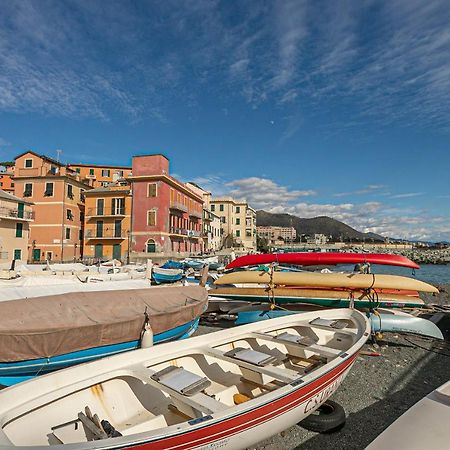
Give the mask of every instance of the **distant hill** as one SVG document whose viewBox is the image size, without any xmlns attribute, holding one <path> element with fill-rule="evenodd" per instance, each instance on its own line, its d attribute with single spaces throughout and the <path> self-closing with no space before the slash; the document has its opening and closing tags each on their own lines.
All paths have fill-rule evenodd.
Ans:
<svg viewBox="0 0 450 450">
<path fill-rule="evenodd" d="M 325 216 L 321 216 L 313 218 L 302 218 L 288 214 L 273 214 L 262 210 L 258 210 L 256 218 L 257 226 L 271 226 L 294 227 L 299 235 L 303 234 L 312 236 L 316 233 L 331 236 L 333 240 L 350 240 L 360 241 L 369 239 L 379 241 L 384 241 L 384 237 L 374 233 L 363 233 L 358 231 L 346 224 L 335 219 Z"/>
</svg>

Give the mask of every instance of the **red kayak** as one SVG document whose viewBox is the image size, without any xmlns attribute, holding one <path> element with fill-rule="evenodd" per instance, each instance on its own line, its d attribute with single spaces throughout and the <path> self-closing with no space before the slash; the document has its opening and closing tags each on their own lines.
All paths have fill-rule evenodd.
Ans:
<svg viewBox="0 0 450 450">
<path fill-rule="evenodd" d="M 305 252 L 303 253 L 285 253 L 263 254 L 256 254 L 243 256 L 236 259 L 227 265 L 226 269 L 236 268 L 246 266 L 250 266 L 275 262 L 284 264 L 303 265 L 301 266 L 323 265 L 354 264 L 365 263 L 405 267 L 413 269 L 420 269 L 419 265 L 404 256 L 390 254 L 362 253 L 317 252 Z"/>
</svg>

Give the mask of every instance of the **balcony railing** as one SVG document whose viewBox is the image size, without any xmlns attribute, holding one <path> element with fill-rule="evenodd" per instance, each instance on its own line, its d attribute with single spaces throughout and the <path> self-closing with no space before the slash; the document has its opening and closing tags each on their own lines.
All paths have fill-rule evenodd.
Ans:
<svg viewBox="0 0 450 450">
<path fill-rule="evenodd" d="M 17 209 L 10 208 L 4 207 L 0 207 L 0 217 L 4 218 L 8 218 L 27 221 L 28 220 L 34 220 L 34 212 L 30 211 L 20 211 Z"/>
<path fill-rule="evenodd" d="M 95 229 L 90 229 L 85 232 L 85 238 L 88 239 L 125 239 L 127 236 L 127 231 L 122 230 L 108 229 L 99 230 Z"/>
<path fill-rule="evenodd" d="M 105 208 L 89 208 L 86 215 L 87 217 L 104 216 L 124 216 L 125 214 L 125 207 L 112 208 L 108 208 L 104 207 Z"/>
<path fill-rule="evenodd" d="M 203 213 L 202 212 L 194 211 L 190 211 L 189 214 L 189 216 L 200 219 L 203 217 Z"/>
<path fill-rule="evenodd" d="M 182 212 L 187 212 L 188 210 L 187 206 L 182 203 L 174 201 L 171 201 L 170 204 L 170 209 L 178 210 Z"/>
<path fill-rule="evenodd" d="M 171 227 L 170 229 L 170 233 L 172 234 L 176 234 L 185 236 L 190 237 L 200 237 L 202 232 L 193 230 L 188 230 L 180 228 L 175 227 Z"/>
</svg>

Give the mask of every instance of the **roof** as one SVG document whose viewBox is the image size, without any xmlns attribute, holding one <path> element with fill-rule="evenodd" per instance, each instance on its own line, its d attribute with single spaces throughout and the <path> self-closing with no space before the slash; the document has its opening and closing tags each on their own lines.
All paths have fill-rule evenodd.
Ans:
<svg viewBox="0 0 450 450">
<path fill-rule="evenodd" d="M 104 186 L 95 188 L 88 191 L 85 191 L 84 194 L 107 193 L 117 193 L 124 192 L 128 193 L 131 191 L 131 187 L 128 185 L 122 185 L 124 186 L 118 185 L 115 185 L 111 186 Z M 122 189 L 113 189 L 111 188 L 116 188 L 118 187 L 122 187 Z"/>
<path fill-rule="evenodd" d="M 127 169 L 132 170 L 131 166 L 112 165 L 104 164 L 84 164 L 78 163 L 80 164 L 74 163 L 68 163 L 67 165 L 70 167 L 86 167 L 91 168 L 89 167 L 96 168 L 102 168 L 121 169 Z"/>
<path fill-rule="evenodd" d="M 0 189 L 0 198 L 1 198 L 27 204 L 30 205 L 34 204 L 21 198 L 15 196 L 4 191 L 5 190 Z"/>
<path fill-rule="evenodd" d="M 15 159 L 17 159 L 27 154 L 28 153 L 30 153 L 43 159 L 53 164 L 55 164 L 62 167 L 66 165 L 56 160 L 45 155 L 39 154 L 31 150 L 28 150 L 16 156 Z"/>
</svg>

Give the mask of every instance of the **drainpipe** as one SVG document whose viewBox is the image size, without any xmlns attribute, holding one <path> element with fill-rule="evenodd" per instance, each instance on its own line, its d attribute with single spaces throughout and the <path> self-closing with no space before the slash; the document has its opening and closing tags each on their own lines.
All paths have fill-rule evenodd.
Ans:
<svg viewBox="0 0 450 450">
<path fill-rule="evenodd" d="M 65 228 L 65 202 L 66 188 L 65 190 L 66 184 L 66 180 L 64 177 L 63 182 L 63 192 L 62 213 L 62 222 L 61 243 L 61 262 L 63 262 L 64 252 L 64 248 Z"/>
</svg>

